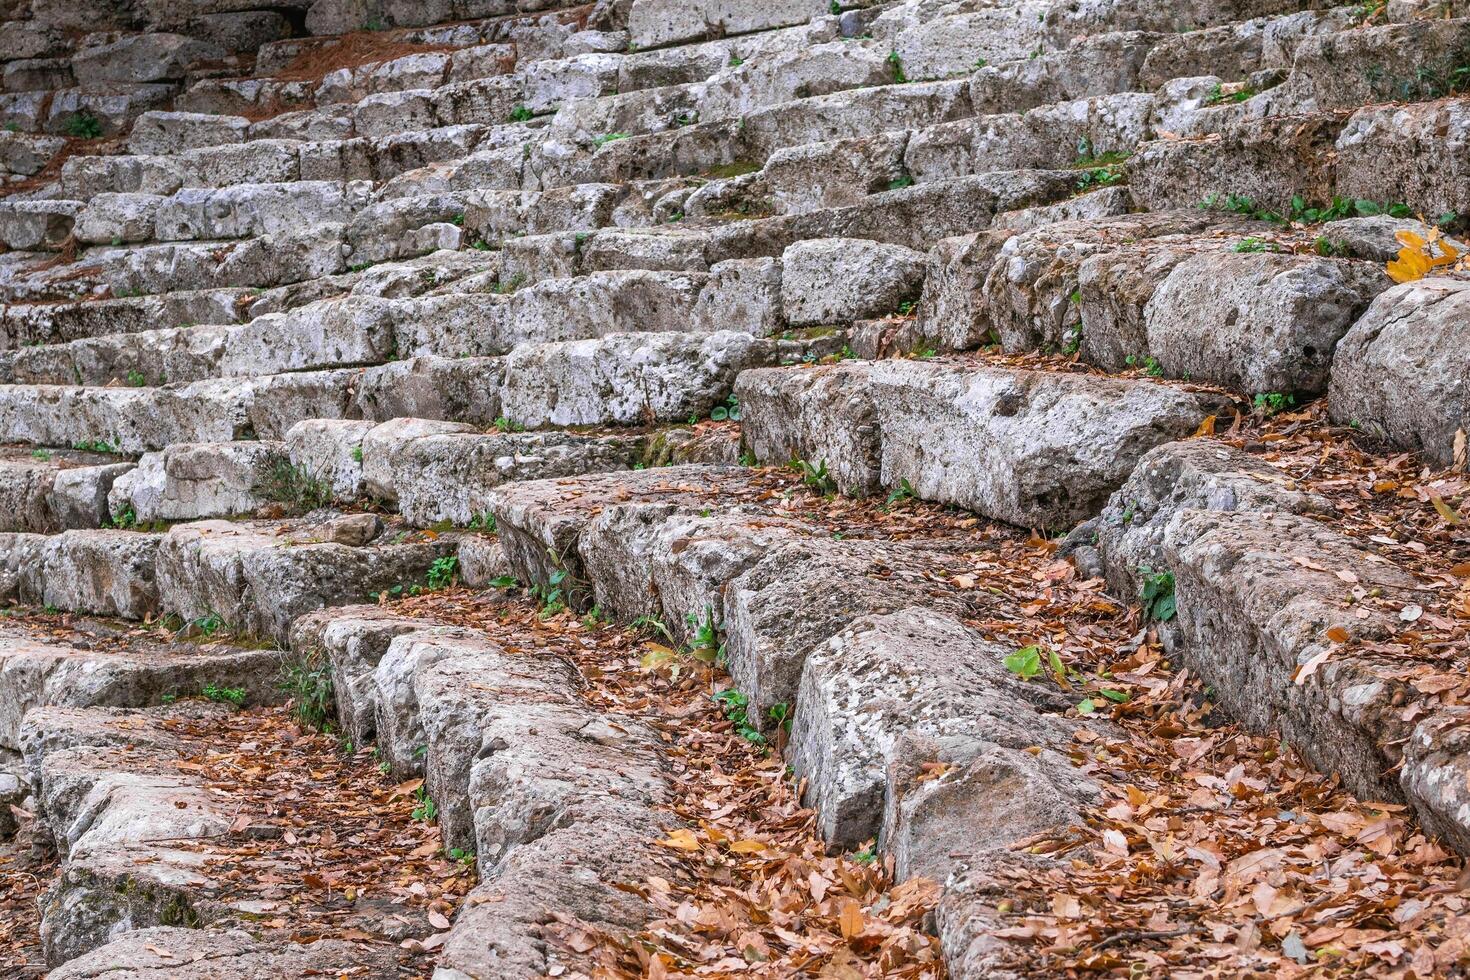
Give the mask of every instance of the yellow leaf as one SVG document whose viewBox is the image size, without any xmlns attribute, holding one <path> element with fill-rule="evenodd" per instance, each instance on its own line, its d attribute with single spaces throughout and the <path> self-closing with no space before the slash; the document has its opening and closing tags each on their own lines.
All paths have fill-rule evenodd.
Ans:
<svg viewBox="0 0 1470 980">
<path fill-rule="evenodd" d="M 759 853 L 765 851 L 767 846 L 764 842 L 753 839 L 743 839 L 734 842 L 729 845 L 729 850 L 736 853 L 745 854 L 750 854 Z"/>
<path fill-rule="evenodd" d="M 1346 643 L 1350 638 L 1349 632 L 1344 628 L 1340 626 L 1336 626 L 1329 629 L 1326 633 L 1327 638 L 1334 643 Z"/>
<path fill-rule="evenodd" d="M 864 924 L 863 914 L 860 905 L 855 901 L 849 900 L 844 902 L 839 917 L 839 926 L 844 940 L 850 940 L 861 934 Z"/>
<path fill-rule="evenodd" d="M 1214 434 L 1217 417 L 1214 415 L 1209 415 L 1200 423 L 1194 435 L 1198 437 L 1210 436 Z"/>
<path fill-rule="evenodd" d="M 1386 272 L 1393 281 L 1402 284 L 1422 278 L 1422 274 L 1401 254 L 1400 258 L 1387 263 Z"/>
<path fill-rule="evenodd" d="M 640 666 L 646 669 L 655 669 L 676 660 L 678 655 L 676 651 L 661 644 L 651 642 L 646 645 L 647 650 L 640 660 Z"/>
<path fill-rule="evenodd" d="M 701 845 L 693 832 L 687 828 L 680 828 L 673 831 L 666 839 L 657 842 L 664 846 L 679 850 L 692 851 L 700 850 Z"/>
<path fill-rule="evenodd" d="M 1460 515 L 1453 509 L 1437 494 L 1430 494 L 1430 501 L 1435 509 L 1444 520 L 1452 526 L 1458 526 L 1462 521 Z"/>
<path fill-rule="evenodd" d="M 1396 240 L 1409 249 L 1416 250 L 1422 250 L 1427 243 L 1425 239 L 1419 235 L 1409 230 L 1400 230 L 1395 233 Z"/>
</svg>

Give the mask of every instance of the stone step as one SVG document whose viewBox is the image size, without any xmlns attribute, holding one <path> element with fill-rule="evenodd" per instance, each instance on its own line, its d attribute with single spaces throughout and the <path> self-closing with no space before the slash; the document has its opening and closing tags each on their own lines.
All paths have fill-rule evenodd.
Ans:
<svg viewBox="0 0 1470 980">
<path fill-rule="evenodd" d="M 439 812 L 446 845 L 476 849 L 482 881 L 452 929 L 438 969 L 450 977 L 531 977 L 575 967 L 560 960 L 571 952 L 542 940 L 550 908 L 596 926 L 635 928 L 651 916 L 651 909 L 618 883 L 639 880 L 653 868 L 677 881 L 678 876 L 652 842 L 671 827 L 671 818 L 658 810 L 670 798 L 655 736 L 636 720 L 620 716 L 616 724 L 576 695 L 581 682 L 574 667 L 557 658 L 509 652 L 481 632 L 392 615 L 370 608 L 326 611 L 299 619 L 291 636 L 295 653 L 325 658 L 337 682 L 339 712 L 348 731 L 376 737 L 384 761 L 399 776 L 423 775 L 430 796 L 441 803 Z"/>
<path fill-rule="evenodd" d="M 108 521 L 107 496 L 114 482 L 133 468 L 133 464 L 110 455 L 85 451 L 37 449 L 26 447 L 0 448 L 0 519 L 0 532 L 54 533 L 71 528 L 96 528 Z"/>
<path fill-rule="evenodd" d="M 152 980 L 166 977 L 181 980 L 249 980 L 260 977 L 305 975 L 312 971 L 389 976 L 396 970 L 392 954 L 381 947 L 326 939 L 307 945 L 256 942 L 245 929 L 225 931 L 165 926 L 133 930 L 51 971 L 56 980 Z"/>
<path fill-rule="evenodd" d="M 201 148 L 169 156 L 72 156 L 62 165 L 56 186 L 65 194 L 83 201 L 101 193 L 171 194 L 183 188 L 226 188 L 238 183 L 289 182 L 299 180 L 371 180 L 379 182 L 432 163 L 463 157 L 486 143 L 495 148 L 513 134 L 496 132 L 496 127 L 480 125 L 453 125 L 382 137 L 307 141 L 290 139 L 255 140 L 248 143 Z"/>
<path fill-rule="evenodd" d="M 778 149 L 822 141 L 936 124 L 971 115 L 967 86 L 961 80 L 858 88 L 781 103 L 758 109 L 735 120 L 701 122 L 662 131 L 597 142 L 598 134 L 592 134 L 584 145 L 573 140 L 548 138 L 535 146 L 528 166 L 542 186 L 655 179 L 681 174 L 697 174 L 724 167 L 758 165 Z"/>
<path fill-rule="evenodd" d="M 41 936 L 47 960 L 56 966 L 105 945 L 128 927 L 196 925 L 222 916 L 223 912 L 206 898 L 209 882 L 201 857 L 188 847 L 201 839 L 226 833 L 234 818 L 227 801 L 207 793 L 201 784 L 169 763 L 199 748 L 166 726 L 167 721 L 205 719 L 225 713 L 225 706 L 196 701 L 138 711 L 114 709 L 41 708 L 27 714 L 22 740 L 41 811 L 64 857 L 61 875 L 41 901 Z"/>
<path fill-rule="evenodd" d="M 357 371 L 342 370 L 214 380 L 152 388 L 87 387 L 50 385 L 0 385 L 0 441 L 44 447 L 86 446 L 109 452 L 140 453 L 163 448 L 174 442 L 223 442 L 247 438 L 280 439 L 291 425 L 305 418 L 341 418 L 350 416 Z"/>
<path fill-rule="evenodd" d="M 315 608 L 366 601 L 372 595 L 424 587 L 437 560 L 446 582 L 453 567 L 454 539 L 385 528 L 384 522 L 372 514 L 337 515 L 319 510 L 309 518 L 292 520 L 210 521 L 176 524 L 163 533 L 122 530 L 70 530 L 54 536 L 11 535 L 4 545 L 5 565 L 18 568 L 18 593 L 21 601 L 65 611 L 140 620 L 171 614 L 187 622 L 212 620 L 238 636 L 283 640 L 292 618 Z"/>
<path fill-rule="evenodd" d="M 1003 232 L 957 240 L 933 252 L 917 329 L 924 336 L 939 337 L 942 347 L 975 347 L 995 337 L 1007 351 L 1066 350 L 1111 372 L 1146 363 L 1162 375 L 1218 383 L 1247 393 L 1284 392 L 1312 395 L 1324 392 L 1336 345 L 1377 294 L 1392 284 L 1378 263 L 1307 254 L 1312 234 L 1294 235 L 1262 223 L 1226 218 L 1195 210 L 1053 224 L 1006 240 Z M 1323 239 L 1336 235 L 1333 222 L 1322 226 Z M 1385 219 L 1384 237 L 1391 241 L 1393 219 Z"/>
<path fill-rule="evenodd" d="M 1467 100 L 1451 98 L 1399 106 L 1371 106 L 1352 112 L 1256 116 L 1221 122 L 1218 132 L 1144 144 L 1125 166 L 1137 206 L 1151 210 L 1192 206 L 1208 199 L 1222 203 L 1248 198 L 1249 206 L 1288 214 L 1295 197 L 1314 207 L 1326 207 L 1336 198 L 1393 204 L 1434 219 L 1449 212 L 1470 213 L 1470 204 L 1459 184 L 1457 164 L 1448 158 L 1431 166 L 1423 164 L 1428 140 L 1461 140 L 1465 126 L 1462 118 Z"/>
<path fill-rule="evenodd" d="M 66 975 L 257 977 L 272 969 L 313 970 L 327 964 L 351 974 L 390 976 L 409 965 L 409 950 L 436 931 L 424 901 L 374 890 L 343 902 L 312 895 L 289 877 L 277 893 L 294 893 L 289 901 L 261 900 L 262 889 L 240 889 L 237 869 L 250 867 L 252 856 L 297 846 L 296 832 L 315 842 L 321 833 L 302 819 L 293 800 L 260 799 L 260 771 L 311 758 L 330 770 L 336 760 L 302 754 L 292 743 L 302 738 L 279 730 L 281 711 L 255 708 L 239 715 L 227 704 L 194 700 L 145 710 L 44 708 L 28 713 L 25 724 L 26 761 L 37 785 L 38 806 L 62 853 L 61 871 L 42 901 L 42 937 L 48 959 Z M 324 787 L 329 820 L 341 820 L 341 797 L 362 794 L 354 803 L 404 807 L 386 819 L 402 828 L 408 824 L 406 802 L 357 773 L 356 787 Z M 297 930 L 318 928 L 326 908 L 331 921 L 342 922 L 355 938 L 349 942 L 327 940 L 322 950 L 294 942 Z M 395 844 L 428 834 L 377 835 Z M 152 968 L 177 957 L 166 973 Z M 300 950 L 313 949 L 309 968 Z M 326 778 L 313 771 L 306 785 Z"/>
<path fill-rule="evenodd" d="M 731 678 L 750 699 L 752 717 L 759 724 L 773 705 L 794 703 L 803 662 L 809 651 L 857 617 L 922 604 L 943 608 L 947 600 L 941 578 L 889 573 L 890 569 L 939 566 L 954 558 L 942 541 L 907 544 L 877 541 L 834 541 L 823 528 L 781 513 L 767 502 L 781 481 L 735 469 L 677 466 L 657 470 L 518 483 L 494 492 L 491 505 L 508 562 L 521 581 L 544 586 L 559 581 L 571 601 L 629 620 L 643 615 L 660 621 L 680 643 L 691 637 L 700 623 L 718 620 L 726 632 Z"/>
<path fill-rule="evenodd" d="M 144 709 L 180 698 L 199 697 L 207 687 L 240 689 L 251 705 L 281 702 L 279 652 L 235 645 L 227 639 L 198 634 L 190 639 L 135 636 L 133 631 L 102 621 L 73 620 L 64 628 L 23 621 L 7 622 L 0 630 L 0 685 L 4 695 L 0 715 L 0 747 L 20 752 L 26 715 L 41 706 L 74 709 L 102 707 Z"/>
<path fill-rule="evenodd" d="M 1361 428 L 1409 451 L 1422 452 L 1428 459 L 1446 466 L 1464 466 L 1465 433 L 1470 430 L 1470 402 L 1464 395 L 1467 366 L 1466 322 L 1461 312 L 1470 301 L 1470 289 L 1463 280 L 1427 279 L 1383 291 L 1340 341 L 1334 363 L 1328 402 L 1333 420 Z"/>
<path fill-rule="evenodd" d="M 1410 653 L 1417 627 L 1400 611 L 1432 602 L 1433 591 L 1422 579 L 1332 526 L 1335 510 L 1322 499 L 1297 489 L 1282 473 L 1236 450 L 1185 443 L 1164 445 L 1145 457 L 1096 523 L 1097 546 L 1110 580 L 1138 595 L 1143 575 L 1168 573 L 1178 614 L 1170 629 L 1171 648 L 1215 690 L 1223 705 L 1252 729 L 1278 731 L 1322 771 L 1336 773 L 1353 793 L 1363 798 L 1407 801 L 1424 826 L 1463 853 L 1470 845 L 1465 806 L 1463 763 L 1448 732 L 1463 724 L 1461 708 L 1445 705 L 1419 681 L 1443 671 L 1443 664 L 1430 652 Z"/>
<path fill-rule="evenodd" d="M 380 423 L 345 420 L 306 420 L 292 427 L 282 442 L 174 443 L 162 451 L 145 453 L 128 473 L 114 481 L 106 503 L 114 520 L 145 525 L 263 513 L 274 509 L 305 510 L 331 503 L 390 506 L 415 526 L 432 526 L 448 521 L 464 527 L 487 513 L 488 494 L 502 483 L 633 467 L 655 459 L 655 449 L 669 438 L 661 433 L 609 434 L 558 432 L 483 432 L 461 423 L 402 418 Z"/>
<path fill-rule="evenodd" d="M 236 323 L 243 318 L 243 302 L 252 298 L 247 290 L 234 288 L 171 292 L 164 295 L 105 298 L 81 302 L 0 306 L 0 352 L 27 346 L 62 343 L 82 338 L 158 328 L 160 322 L 178 325 L 198 323 Z"/>
<path fill-rule="evenodd" d="M 1061 717 L 1074 705 L 1064 692 L 1026 684 L 1002 665 L 1013 648 L 992 642 L 953 619 L 921 608 L 859 619 L 815 650 L 804 662 L 787 757 L 797 777 L 807 781 L 806 803 L 818 811 L 822 835 L 831 845 L 855 851 L 868 839 L 893 856 L 898 879 L 922 876 L 943 882 L 959 866 L 1006 853 L 1012 845 L 1036 834 L 1079 822 L 1083 809 L 1100 799 L 1099 787 L 1067 755 L 1078 720 Z M 938 779 L 924 778 L 938 763 L 944 769 Z"/>
<path fill-rule="evenodd" d="M 871 494 L 907 487 L 917 497 L 954 505 L 1022 527 L 1067 528 L 1097 512 L 1145 452 L 1166 441 L 1189 436 L 1220 403 L 1217 398 L 1146 381 L 991 367 L 975 364 L 894 360 L 809 368 L 756 370 L 743 373 L 737 384 L 745 446 L 762 462 L 780 464 L 796 458 L 828 473 L 836 487 L 846 493 Z"/>
</svg>

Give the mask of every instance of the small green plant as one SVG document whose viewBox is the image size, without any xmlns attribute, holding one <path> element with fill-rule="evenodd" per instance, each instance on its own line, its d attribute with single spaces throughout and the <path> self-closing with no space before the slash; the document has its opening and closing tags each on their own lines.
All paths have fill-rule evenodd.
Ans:
<svg viewBox="0 0 1470 980">
<path fill-rule="evenodd" d="M 388 27 L 387 23 L 379 18 L 374 17 L 369 19 L 363 23 L 362 30 L 370 32 L 378 32 L 386 30 Z"/>
<path fill-rule="evenodd" d="M 352 448 L 350 455 L 354 462 L 362 463 L 363 459 L 363 450 L 361 445 L 357 445 Z"/>
<path fill-rule="evenodd" d="M 240 708 L 244 705 L 246 698 L 246 691 L 242 688 L 223 687 L 210 683 L 203 688 L 202 694 L 207 700 L 217 703 L 227 703 Z"/>
<path fill-rule="evenodd" d="M 447 851 L 447 855 L 451 860 L 460 864 L 467 869 L 472 869 L 477 861 L 476 851 L 472 848 L 466 849 L 456 848 L 452 848 Z"/>
<path fill-rule="evenodd" d="M 905 73 L 902 63 L 902 59 L 898 52 L 894 49 L 887 58 L 890 67 L 893 83 L 906 84 L 909 80 Z"/>
<path fill-rule="evenodd" d="M 739 736 L 754 745 L 766 745 L 766 739 L 751 723 L 748 715 L 749 699 L 747 695 L 737 689 L 731 688 L 717 693 L 712 696 L 725 718 L 731 722 Z"/>
<path fill-rule="evenodd" d="M 141 372 L 135 369 L 127 371 L 126 378 L 127 385 L 131 387 L 144 387 L 147 382 L 146 376 Z"/>
<path fill-rule="evenodd" d="M 1253 407 L 1256 412 L 1266 417 L 1271 417 L 1295 405 L 1294 395 L 1274 392 L 1267 393 L 1258 393 L 1253 400 Z"/>
<path fill-rule="evenodd" d="M 97 139 L 103 135 L 103 129 L 101 121 L 89 111 L 83 110 L 70 117 L 66 124 L 66 132 L 72 137 L 82 139 Z"/>
<path fill-rule="evenodd" d="M 183 632 L 193 632 L 208 638 L 212 637 L 226 627 L 223 620 L 217 613 L 211 613 L 205 616 L 197 617 L 185 624 Z"/>
<path fill-rule="evenodd" d="M 732 394 L 721 404 L 716 406 L 711 410 L 710 419 L 714 421 L 738 421 L 742 418 L 737 395 Z"/>
<path fill-rule="evenodd" d="M 499 432 L 504 433 L 516 433 L 525 431 L 525 426 L 505 416 L 500 416 L 495 419 L 493 424 L 495 429 Z"/>
<path fill-rule="evenodd" d="M 706 605 L 703 617 L 697 619 L 693 614 L 689 614 L 689 621 L 694 630 L 689 652 L 695 659 L 705 663 L 724 663 L 726 658 L 726 648 L 722 624 L 717 621 L 713 607 Z"/>
<path fill-rule="evenodd" d="M 528 107 L 523 104 L 519 104 L 514 107 L 509 116 L 509 121 L 514 122 L 526 122 L 533 118 L 534 114 Z"/>
<path fill-rule="evenodd" d="M 416 805 L 411 813 L 411 819 L 416 822 L 432 823 L 437 819 L 438 809 L 436 803 L 428 794 L 425 787 L 421 785 L 415 792 Z"/>
<path fill-rule="evenodd" d="M 1125 365 L 1129 367 L 1140 367 L 1150 377 L 1163 377 L 1163 367 L 1151 356 L 1146 356 L 1140 364 L 1136 355 L 1129 354 L 1125 359 Z"/>
<path fill-rule="evenodd" d="M 118 453 L 118 447 L 105 440 L 99 439 L 95 439 L 90 441 L 81 441 L 74 444 L 73 449 L 80 451 L 113 454 Z"/>
<path fill-rule="evenodd" d="M 116 514 L 111 516 L 111 525 L 118 529 L 132 529 L 137 527 L 138 521 L 136 513 L 132 505 L 128 505 Z"/>
<path fill-rule="evenodd" d="M 467 525 L 468 529 L 490 533 L 494 534 L 498 532 L 496 517 L 493 512 L 487 510 L 473 515 Z"/>
<path fill-rule="evenodd" d="M 731 67 L 738 67 L 744 64 L 744 59 L 732 54 L 729 60 L 728 65 Z"/>
<path fill-rule="evenodd" d="M 1212 194 L 1205 197 L 1198 206 L 1204 209 L 1225 210 L 1254 219 L 1279 224 L 1304 224 L 1311 225 L 1355 216 L 1368 217 L 1383 215 L 1401 218 L 1413 217 L 1413 210 L 1404 204 L 1335 197 L 1326 205 L 1312 205 L 1301 195 L 1294 196 L 1284 212 L 1262 207 L 1250 196 Z M 1458 214 L 1451 212 L 1441 216 L 1438 223 L 1444 226 L 1458 220 Z"/>
<path fill-rule="evenodd" d="M 601 147 L 615 141 L 626 139 L 629 137 L 629 133 L 617 132 L 613 132 L 600 135 L 594 139 L 595 146 Z"/>
<path fill-rule="evenodd" d="M 293 510 L 303 513 L 328 506 L 332 499 L 332 491 L 329 483 L 284 459 L 276 462 L 263 482 L 258 486 L 257 491 L 268 500 L 279 503 Z"/>
<path fill-rule="evenodd" d="M 779 702 L 767 708 L 767 720 L 775 729 L 786 733 L 790 732 L 793 719 L 791 707 L 787 702 Z"/>
<path fill-rule="evenodd" d="M 888 185 L 888 190 L 897 190 L 913 186 L 915 182 L 911 175 L 905 174 L 890 181 Z"/>
<path fill-rule="evenodd" d="M 454 556 L 441 556 L 432 562 L 427 574 L 427 585 L 430 590 L 440 590 L 449 587 L 455 581 L 458 565 L 458 558 Z"/>
<path fill-rule="evenodd" d="M 567 569 L 557 566 L 552 569 L 545 585 L 535 585 L 529 590 L 540 606 L 540 616 L 544 619 L 560 614 L 587 595 L 587 590 L 584 584 L 579 582 Z"/>
<path fill-rule="evenodd" d="M 1075 186 L 1078 191 L 1087 191 L 1119 184 L 1124 178 L 1124 174 L 1120 166 L 1091 167 L 1080 171 Z"/>
<path fill-rule="evenodd" d="M 303 727 L 319 731 L 331 731 L 331 721 L 335 711 L 334 688 L 330 667 L 318 653 L 314 651 L 301 659 L 284 662 L 280 688 L 290 696 L 290 710 L 292 715 Z"/>
<path fill-rule="evenodd" d="M 1109 689 L 1101 689 L 1097 693 L 1107 701 L 1115 703 L 1126 703 L 1130 698 L 1126 692 Z M 1077 706 L 1078 713 L 1085 715 L 1094 714 L 1100 705 L 1096 697 L 1088 697 L 1080 702 Z"/>
<path fill-rule="evenodd" d="M 508 280 L 497 282 L 492 290 L 495 294 L 504 295 L 513 293 L 523 285 L 526 277 L 521 273 L 517 273 Z"/>
<path fill-rule="evenodd" d="M 916 498 L 916 494 L 908 478 L 901 478 L 898 486 L 887 497 L 885 506 L 889 508 Z"/>
<path fill-rule="evenodd" d="M 51 452 L 42 448 L 38 448 L 31 451 L 31 457 L 39 461 L 49 461 L 53 458 Z"/>
<path fill-rule="evenodd" d="M 843 11 L 839 0 L 831 0 L 829 7 L 829 13 L 833 15 L 838 15 Z"/>
<path fill-rule="evenodd" d="M 1232 246 L 1232 251 L 1238 253 L 1253 253 L 1274 252 L 1279 249 L 1275 244 L 1256 237 L 1246 237 Z"/>
<path fill-rule="evenodd" d="M 830 474 L 828 468 L 828 464 L 824 458 L 816 467 L 804 459 L 794 458 L 788 466 L 801 474 L 803 485 L 813 489 L 824 495 L 836 494 L 837 489 L 836 482 Z"/>
<path fill-rule="evenodd" d="M 1156 571 L 1147 567 L 1141 567 L 1138 571 L 1140 582 L 1140 601 L 1146 620 L 1165 622 L 1173 619 L 1177 611 L 1175 595 L 1175 582 L 1173 573 L 1168 571 Z"/>
<path fill-rule="evenodd" d="M 853 861 L 862 864 L 873 864 L 879 859 L 874 846 L 870 845 L 862 850 L 853 852 L 851 856 Z"/>
<path fill-rule="evenodd" d="M 1041 652 L 1039 647 L 1035 645 L 1030 645 L 1019 649 L 1003 658 L 1003 664 L 1010 672 L 1024 680 L 1029 680 L 1041 673 Z"/>
<path fill-rule="evenodd" d="M 1248 85 L 1241 87 L 1234 87 L 1227 91 L 1223 83 L 1216 83 L 1209 90 L 1206 97 L 1205 104 L 1210 106 L 1222 104 L 1237 104 L 1247 101 L 1257 94 L 1257 90 Z"/>
</svg>

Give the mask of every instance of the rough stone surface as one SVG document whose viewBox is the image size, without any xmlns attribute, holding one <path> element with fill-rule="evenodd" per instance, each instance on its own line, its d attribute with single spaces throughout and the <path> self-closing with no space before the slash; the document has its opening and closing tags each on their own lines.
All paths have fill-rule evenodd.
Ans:
<svg viewBox="0 0 1470 980">
<path fill-rule="evenodd" d="M 901 361 L 797 371 L 747 371 L 738 385 L 746 443 L 759 459 L 773 462 L 799 458 L 816 465 L 825 460 L 839 488 L 871 494 L 907 482 L 919 496 L 960 505 L 1021 526 L 1067 526 L 1094 513 L 1144 453 L 1160 443 L 1192 433 L 1207 413 L 1200 398 L 1162 385 L 1069 375 Z"/>
<path fill-rule="evenodd" d="M 830 324 L 894 312 L 903 301 L 915 299 L 921 289 L 926 259 L 920 254 L 899 246 L 854 239 L 822 239 L 794 244 L 782 253 L 782 298 L 784 317 L 794 326 Z"/>
<path fill-rule="evenodd" d="M 285 640 L 292 618 L 325 605 L 341 605 L 369 600 L 369 594 L 422 581 L 432 560 L 452 551 L 452 543 L 442 538 L 428 543 L 346 545 L 322 538 L 326 531 L 308 525 L 280 528 L 268 523 L 206 521 L 175 526 L 158 540 L 157 588 L 163 608 L 187 620 L 214 615 L 242 634 Z"/>
<path fill-rule="evenodd" d="M 1460 281 L 1429 279 L 1394 287 L 1381 295 L 1340 341 L 1329 393 L 1329 405 L 1334 421 L 1359 426 L 1406 449 L 1422 451 L 1430 458 L 1446 466 L 1463 457 L 1465 434 L 1470 428 L 1470 345 L 1467 341 L 1466 311 L 1470 309 L 1470 286 Z"/>
<path fill-rule="evenodd" d="M 1000 663 L 1012 650 L 984 640 L 958 623 L 927 610 L 907 610 L 857 621 L 805 659 L 788 757 L 798 777 L 808 780 L 807 803 L 817 809 L 823 836 L 834 846 L 852 850 L 883 830 L 879 845 L 894 849 L 907 873 L 942 877 L 952 839 L 977 848 L 991 848 L 1075 818 L 1077 804 L 1084 796 L 1072 767 L 1054 755 L 1030 756 L 1024 751 L 1031 746 L 1066 743 L 1072 724 L 1046 715 L 1064 713 L 1070 705 L 1062 694 L 1016 678 Z M 888 787 L 888 775 L 919 766 L 906 756 L 920 739 L 944 745 L 979 741 L 1013 769 L 1027 773 L 1019 793 L 958 786 L 963 776 L 948 777 L 942 795 L 957 796 L 949 808 L 960 809 L 963 799 L 989 802 L 952 821 L 931 819 L 923 833 L 913 826 L 918 807 L 910 786 Z"/>
<path fill-rule="evenodd" d="M 1314 395 L 1325 391 L 1337 343 L 1378 293 L 1391 284 L 1380 269 L 1363 263 L 1263 254 L 1199 255 L 1182 262 L 1160 283 L 1145 312 L 1148 351 L 1168 375 L 1215 382 L 1250 394 L 1268 392 Z"/>
</svg>

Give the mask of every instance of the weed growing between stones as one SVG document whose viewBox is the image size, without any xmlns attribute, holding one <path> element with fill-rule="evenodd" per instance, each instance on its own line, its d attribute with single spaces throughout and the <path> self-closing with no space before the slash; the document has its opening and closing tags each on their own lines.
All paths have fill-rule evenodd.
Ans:
<svg viewBox="0 0 1470 980">
<path fill-rule="evenodd" d="M 281 504 L 290 513 L 302 514 L 328 506 L 332 500 L 331 487 L 326 481 L 285 459 L 281 459 L 274 463 L 258 490 L 265 499 Z"/>
<path fill-rule="evenodd" d="M 246 702 L 246 691 L 242 688 L 229 687 L 210 683 L 205 686 L 200 694 L 207 700 L 218 703 L 225 703 L 241 708 Z"/>
<path fill-rule="evenodd" d="M 333 730 L 335 714 L 335 691 L 330 666 L 319 654 L 313 651 L 303 657 L 283 659 L 281 689 L 291 697 L 288 706 L 293 718 L 303 727 L 315 731 L 327 732 Z"/>
</svg>

